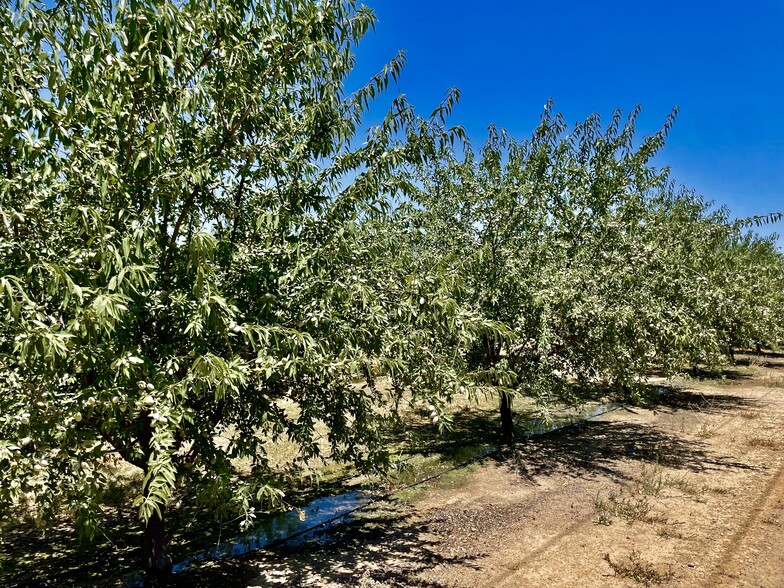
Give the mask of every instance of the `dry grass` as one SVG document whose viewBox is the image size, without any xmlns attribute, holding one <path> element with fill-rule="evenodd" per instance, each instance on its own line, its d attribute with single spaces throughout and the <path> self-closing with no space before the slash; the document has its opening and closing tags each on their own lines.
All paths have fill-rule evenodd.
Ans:
<svg viewBox="0 0 784 588">
<path fill-rule="evenodd" d="M 648 496 L 659 497 L 667 485 L 667 481 L 662 471 L 658 468 L 654 468 L 644 466 L 638 479 L 636 489 L 638 493 Z"/>
<path fill-rule="evenodd" d="M 704 493 L 705 487 L 687 479 L 684 475 L 679 477 L 668 477 L 666 481 L 666 485 L 679 491 L 686 495 L 692 496 L 696 496 Z"/>
<path fill-rule="evenodd" d="M 749 447 L 755 448 L 774 449 L 778 449 L 781 445 L 780 441 L 777 440 L 770 437 L 764 437 L 754 435 L 756 436 L 750 436 L 746 438 L 746 442 Z"/>
<path fill-rule="evenodd" d="M 688 538 L 681 531 L 671 525 L 662 525 L 656 528 L 656 532 L 657 536 L 664 539 L 675 539 L 684 540 Z"/>
<path fill-rule="evenodd" d="M 745 410 L 737 414 L 741 417 L 748 420 L 755 420 L 760 418 L 762 413 L 760 410 Z"/>
<path fill-rule="evenodd" d="M 769 376 L 763 380 L 764 386 L 771 388 L 784 388 L 784 377 L 782 376 L 775 377 Z"/>
<path fill-rule="evenodd" d="M 598 494 L 594 499 L 594 506 L 596 513 L 595 521 L 597 524 L 608 525 L 612 524 L 614 518 L 622 518 L 631 523 L 637 521 L 649 523 L 660 522 L 660 518 L 650 516 L 651 505 L 646 497 L 640 497 L 624 496 L 622 492 L 611 492 L 605 500 Z"/>
<path fill-rule="evenodd" d="M 604 559 L 613 571 L 615 576 L 625 578 L 631 579 L 640 584 L 647 586 L 666 583 L 675 577 L 670 565 L 666 572 L 661 572 L 652 564 L 643 560 L 640 553 L 634 549 L 625 560 L 617 561 L 613 561 L 608 553 L 604 555 Z"/>
</svg>

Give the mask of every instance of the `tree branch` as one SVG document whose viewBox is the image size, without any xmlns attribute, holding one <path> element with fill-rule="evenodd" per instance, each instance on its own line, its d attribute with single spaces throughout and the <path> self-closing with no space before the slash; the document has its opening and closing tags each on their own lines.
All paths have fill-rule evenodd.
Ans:
<svg viewBox="0 0 784 588">
<path fill-rule="evenodd" d="M 232 232 L 230 240 L 232 244 L 235 244 L 240 225 L 241 217 L 240 207 L 242 200 L 242 196 L 247 176 L 243 175 L 239 183 L 237 190 L 235 194 L 234 203 L 235 208 L 234 213 Z"/>
<path fill-rule="evenodd" d="M 167 272 L 173 259 L 175 245 L 181 231 L 183 222 L 191 210 L 199 190 L 197 185 L 191 192 L 184 203 L 183 208 L 174 226 L 172 236 L 170 238 L 161 272 L 163 275 Z M 239 129 L 250 110 L 251 104 L 249 103 L 224 137 L 216 149 L 210 157 L 210 159 L 220 157 L 228 143 L 234 136 Z"/>
</svg>

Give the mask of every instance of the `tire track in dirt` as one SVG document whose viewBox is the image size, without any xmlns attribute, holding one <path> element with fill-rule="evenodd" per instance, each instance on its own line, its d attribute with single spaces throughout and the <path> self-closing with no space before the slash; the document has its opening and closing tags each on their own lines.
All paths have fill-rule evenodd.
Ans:
<svg viewBox="0 0 784 588">
<path fill-rule="evenodd" d="M 592 513 L 578 519 L 556 535 L 545 541 L 527 555 L 485 582 L 484 586 L 491 588 L 501 587 L 520 572 L 523 567 L 551 549 L 573 534 L 581 527 L 591 522 L 595 515 Z M 513 583 L 512 586 L 519 586 L 519 583 Z"/>
<path fill-rule="evenodd" d="M 765 515 L 771 515 L 784 501 L 784 464 L 782 464 L 754 504 L 736 532 L 731 537 L 722 553 L 721 562 L 704 584 L 705 588 L 712 588 L 725 585 L 729 582 L 735 582 L 745 566 L 744 561 L 739 561 L 747 550 L 751 548 L 755 535 L 773 535 L 774 539 L 778 539 L 780 551 L 784 549 L 781 544 L 784 540 L 780 533 L 769 533 L 764 530 L 759 533 Z M 732 587 L 738 584 L 730 583 Z"/>
<path fill-rule="evenodd" d="M 527 566 L 541 556 L 552 550 L 558 549 L 560 545 L 574 535 L 583 527 L 591 524 L 595 515 L 592 513 L 576 520 L 556 535 L 546 540 L 502 571 L 481 584 L 487 588 L 516 587 L 520 585 L 516 578 L 520 573 L 525 571 Z M 733 545 L 739 545 L 748 533 L 750 524 L 761 519 L 766 512 L 765 505 L 776 503 L 777 497 L 780 502 L 784 502 L 784 464 L 768 484 L 764 493 L 756 502 L 751 514 L 746 519 L 746 523 L 736 532 L 722 557 L 722 561 L 729 563 L 728 557 L 732 556 L 731 551 Z M 713 432 L 719 432 L 731 425 L 738 425 L 738 414 L 726 414 L 720 416 L 704 412 L 704 416 L 710 416 L 714 421 L 711 428 Z M 772 390 L 768 390 L 754 399 L 758 409 L 771 409 L 773 402 L 765 402 L 771 394 Z M 721 570 L 716 570 L 704 587 L 714 588 L 722 575 Z"/>
<path fill-rule="evenodd" d="M 784 559 L 784 540 L 781 535 L 763 527 L 765 519 L 779 507 L 784 513 L 784 463 L 778 461 L 774 466 L 776 470 L 750 508 L 741 510 L 740 523 L 723 548 L 714 569 L 700 585 L 706 588 L 736 588 L 751 586 L 758 588 L 784 588 L 784 567 L 781 563 Z M 769 425 L 781 425 L 784 415 L 780 402 L 775 402 L 774 391 L 768 388 L 762 394 L 753 396 L 756 411 L 761 411 Z M 774 561 L 772 570 L 766 570 L 764 558 L 748 558 L 749 553 L 760 551 L 755 547 L 771 537 L 780 555 Z M 716 433 L 735 426 L 745 427 L 738 422 L 739 413 L 730 413 L 723 416 L 711 426 L 711 432 Z M 755 580 L 740 578 L 746 574 L 756 576 Z M 755 392 L 761 388 L 757 385 L 746 391 Z"/>
</svg>

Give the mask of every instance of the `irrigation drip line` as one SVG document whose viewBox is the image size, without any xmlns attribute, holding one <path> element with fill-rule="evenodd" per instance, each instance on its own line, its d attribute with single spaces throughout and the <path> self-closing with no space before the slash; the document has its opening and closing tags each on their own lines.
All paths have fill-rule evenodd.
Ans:
<svg viewBox="0 0 784 588">
<path fill-rule="evenodd" d="M 478 455 L 452 467 L 407 485 L 374 497 L 367 502 L 338 514 L 328 519 L 279 539 L 274 540 L 258 548 L 247 552 L 277 547 L 304 536 L 318 529 L 330 526 L 344 518 L 361 511 L 381 502 L 388 501 L 401 492 L 420 486 L 445 475 L 499 454 L 504 450 L 505 446 L 488 446 Z M 544 431 L 527 431 L 522 437 L 527 440 L 534 437 L 543 436 L 579 426 L 599 417 L 618 410 L 625 406 L 621 404 L 613 404 L 608 406 L 606 410 L 592 414 L 586 417 L 567 422 Z M 187 571 L 191 566 L 187 566 L 180 571 Z M 416 456 L 412 456 L 402 461 L 407 461 Z"/>
</svg>

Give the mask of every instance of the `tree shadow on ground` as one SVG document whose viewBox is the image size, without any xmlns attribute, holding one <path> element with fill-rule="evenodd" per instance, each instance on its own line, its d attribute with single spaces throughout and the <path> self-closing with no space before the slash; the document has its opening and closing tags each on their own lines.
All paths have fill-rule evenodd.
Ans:
<svg viewBox="0 0 784 588">
<path fill-rule="evenodd" d="M 648 425 L 625 422 L 606 422 L 590 421 L 551 433 L 534 436 L 518 445 L 513 457 L 507 452 L 494 457 L 525 479 L 534 481 L 538 477 L 561 471 L 574 476 L 608 475 L 619 480 L 624 479 L 623 463 L 657 464 L 692 471 L 750 467 L 708 452 L 706 443 L 696 440 L 685 441 Z M 5 537 L 4 558 L 10 565 L 0 572 L 0 586 L 94 586 L 108 576 L 116 577 L 137 569 L 141 558 L 137 515 L 134 509 L 117 509 L 115 514 L 105 518 L 101 531 L 108 539 L 80 546 L 69 523 L 49 530 L 44 540 L 39 534 L 10 527 Z M 437 455 L 441 465 L 457 467 L 483 454 L 478 449 L 499 444 L 500 426 L 498 411 L 470 407 L 455 412 L 453 429 L 439 434 L 436 427 L 424 420 L 412 426 L 416 443 L 410 448 L 423 455 Z M 637 390 L 639 406 L 664 412 L 691 412 L 697 414 L 715 414 L 738 409 L 752 410 L 757 406 L 753 400 L 735 395 L 686 390 L 662 385 L 644 385 Z M 170 530 L 177 532 L 172 548 L 176 561 L 198 551 L 207 542 L 215 545 L 216 524 L 205 524 L 205 514 L 187 506 L 171 512 Z M 405 548 L 415 552 L 414 529 L 409 529 L 400 521 L 399 537 L 394 539 L 405 554 Z M 516 412 L 516 423 L 520 434 L 531 421 L 531 414 Z M 357 527 L 357 537 L 368 536 L 373 526 Z M 343 491 L 339 484 L 332 488 L 321 487 L 320 494 Z M 598 389 L 590 392 L 594 397 L 600 393 Z"/>
<path fill-rule="evenodd" d="M 123 585 L 123 577 L 129 578 L 138 574 L 143 562 L 142 543 L 142 528 L 138 516 L 138 510 L 125 502 L 112 506 L 104 505 L 104 514 L 94 540 L 80 541 L 71 519 L 65 513 L 43 530 L 36 530 L 32 523 L 21 520 L 4 528 L 3 541 L 0 546 L 0 587 L 59 587 L 63 586 L 86 587 Z M 196 552 L 214 545 L 227 530 L 212 520 L 213 513 L 196 504 L 195 498 L 182 493 L 177 505 L 168 510 L 167 528 L 170 539 L 169 551 L 176 562 Z"/>
<path fill-rule="evenodd" d="M 757 367 L 769 369 L 779 369 L 784 367 L 784 362 L 780 359 L 753 356 L 748 357 L 742 357 L 736 358 L 735 363 L 737 365 L 747 367 Z"/>
<path fill-rule="evenodd" d="M 448 565 L 473 566 L 480 555 L 449 556 L 439 551 L 438 541 L 427 535 L 425 525 L 412 514 L 409 508 L 394 502 L 376 504 L 359 518 L 335 525 L 323 531 L 318 531 L 294 543 L 277 546 L 175 576 L 166 586 L 172 588 L 195 588 L 220 586 L 230 577 L 233 585 L 298 587 L 303 586 L 372 586 L 382 582 L 385 587 L 406 587 L 441 588 L 443 584 L 418 578 L 417 574 L 442 564 Z"/>
<path fill-rule="evenodd" d="M 646 385 L 638 388 L 634 405 L 652 410 L 691 411 L 709 414 L 714 414 L 728 410 L 741 409 L 750 409 L 758 406 L 756 401 L 739 395 L 709 392 L 681 388 L 674 386 Z"/>
<path fill-rule="evenodd" d="M 4 563 L 0 568 L 0 585 L 4 587 L 20 586 L 29 587 L 94 586 L 107 574 L 110 562 L 113 573 L 136 570 L 141 562 L 141 531 L 136 514 L 119 509 L 111 509 L 102 521 L 95 541 L 80 542 L 70 519 L 63 517 L 43 530 L 36 532 L 31 529 L 31 525 L 18 522 L 5 528 L 2 546 Z"/>
<path fill-rule="evenodd" d="M 536 478 L 557 473 L 575 477 L 607 476 L 618 481 L 629 481 L 626 471 L 629 462 L 694 471 L 737 469 L 753 469 L 750 465 L 707 451 L 705 442 L 680 439 L 649 426 L 635 423 L 611 422 L 588 422 L 555 435 L 533 438 L 517 447 L 513 457 L 503 456 L 498 460 L 527 480 L 535 482 Z"/>
<path fill-rule="evenodd" d="M 499 456 L 499 460 L 526 480 L 535 481 L 536 477 L 559 473 L 576 477 L 604 475 L 619 481 L 627 481 L 628 462 L 636 462 L 642 465 L 655 465 L 698 472 L 732 469 L 755 469 L 749 465 L 712 452 L 705 441 L 683 438 L 664 431 L 652 425 L 625 421 L 587 421 L 554 433 L 533 437 L 518 445 L 513 455 Z M 735 395 L 705 393 L 674 388 L 658 387 L 658 392 L 648 396 L 646 408 L 666 412 L 689 412 L 705 415 L 714 415 L 733 410 L 752 410 L 758 405 L 754 400 Z M 623 408 L 633 414 L 634 408 Z"/>
<path fill-rule="evenodd" d="M 741 382 L 753 379 L 752 375 L 748 373 L 732 367 L 720 367 L 714 368 L 698 367 L 690 370 L 687 375 L 692 379 L 702 382 L 705 381 L 722 381 Z M 736 365 L 741 364 L 737 360 Z"/>
<path fill-rule="evenodd" d="M 402 448 L 402 453 L 415 454 L 424 456 L 439 455 L 445 463 L 455 464 L 465 460 L 467 447 L 475 449 L 498 444 L 501 437 L 501 424 L 498 410 L 488 410 L 475 407 L 466 407 L 451 413 L 452 423 L 450 428 L 440 430 L 428 421 L 407 423 L 404 428 L 387 432 L 389 442 Z M 522 431 L 531 420 L 531 415 L 526 412 L 515 412 L 514 417 L 515 426 Z"/>
<path fill-rule="evenodd" d="M 741 355 L 757 357 L 762 357 L 772 359 L 784 359 L 784 352 L 777 352 L 777 351 L 761 349 L 758 353 L 756 350 L 744 350 L 736 351 L 736 356 Z"/>
<path fill-rule="evenodd" d="M 138 571 L 142 563 L 141 532 L 137 510 L 129 506 L 129 501 L 118 500 L 118 505 L 107 509 L 95 540 L 82 543 L 76 534 L 71 520 L 64 516 L 59 523 L 48 528 L 45 536 L 30 522 L 19 522 L 4 528 L 4 542 L 0 547 L 0 562 L 6 562 L 0 570 L 0 586 L 48 587 L 113 585 L 114 580 L 106 579 L 127 576 Z M 495 444 L 500 437 L 500 425 L 497 411 L 470 407 L 454 414 L 454 428 L 441 434 L 431 423 L 421 423 L 413 427 L 417 442 L 413 449 L 424 456 L 437 455 L 440 463 L 452 468 L 477 456 L 483 446 Z M 196 506 L 192 496 L 182 495 L 179 506 L 168 511 L 167 527 L 171 535 L 170 552 L 176 562 L 213 545 L 221 536 L 220 523 L 211 521 L 212 514 Z M 303 488 L 289 495 L 289 500 L 296 504 L 304 504 L 316 497 L 345 492 L 344 477 L 309 488 Z M 519 414 L 515 416 L 521 427 L 527 415 Z M 224 537 L 236 530 L 236 526 L 223 531 Z M 422 471 L 422 475 L 431 475 L 431 471 Z"/>
<path fill-rule="evenodd" d="M 453 411 L 450 416 L 452 426 L 440 430 L 426 418 L 413 422 L 408 422 L 400 428 L 388 430 L 385 434 L 389 444 L 402 448 L 402 453 L 414 453 L 426 456 L 438 454 L 448 463 L 459 463 L 465 459 L 464 449 L 468 447 L 477 448 L 497 445 L 501 442 L 502 434 L 499 410 L 467 406 Z M 565 398 L 554 402 L 548 407 L 554 423 L 570 422 L 612 399 L 612 391 L 606 386 L 569 385 L 571 404 Z M 531 405 L 517 407 L 513 405 L 513 423 L 519 436 L 541 429 L 543 420 L 539 412 Z M 530 398 L 521 396 L 518 401 L 522 400 L 530 402 Z M 656 395 L 651 391 L 651 399 Z M 653 389 L 663 387 L 649 386 Z"/>
<path fill-rule="evenodd" d="M 358 586 L 364 577 L 367 585 L 436 587 L 441 585 L 422 579 L 420 572 L 441 564 L 476 565 L 483 553 L 469 553 L 453 556 L 441 543 L 449 538 L 434 539 L 423 522 L 393 503 L 381 504 L 359 520 L 337 525 L 311 539 L 308 543 L 271 548 L 177 577 L 171 586 L 180 587 L 216 586 L 230 577 L 251 586 L 303 586 L 307 585 Z M 695 472 L 748 469 L 752 466 L 712 452 L 705 441 L 681 438 L 647 424 L 619 421 L 588 421 L 546 434 L 534 436 L 518 444 L 513 454 L 506 450 L 494 454 L 489 458 L 535 484 L 538 478 L 556 473 L 576 477 L 605 476 L 620 482 L 631 482 L 629 464 L 654 465 Z M 662 411 L 686 411 L 698 414 L 713 414 L 754 407 L 753 401 L 740 396 L 696 392 L 652 385 L 647 395 L 648 404 Z M 456 418 L 454 432 L 432 441 L 428 447 L 433 451 L 442 451 L 453 443 L 485 443 L 497 439 L 498 422 L 494 411 L 466 411 Z"/>
</svg>

